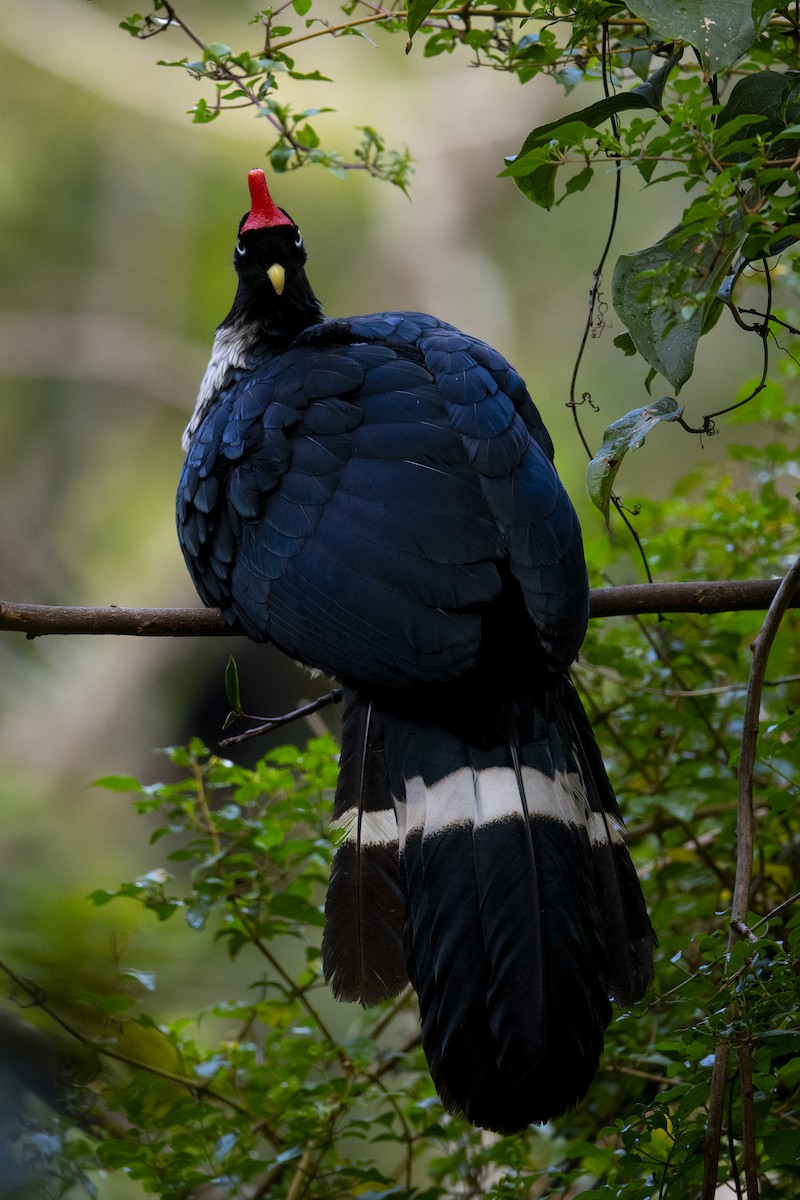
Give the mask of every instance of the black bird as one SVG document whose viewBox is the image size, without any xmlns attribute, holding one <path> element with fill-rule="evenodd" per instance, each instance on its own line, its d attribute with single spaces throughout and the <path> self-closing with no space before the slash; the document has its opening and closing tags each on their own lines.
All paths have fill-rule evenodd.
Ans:
<svg viewBox="0 0 800 1200">
<path fill-rule="evenodd" d="M 327 321 L 305 275 L 306 252 L 296 223 L 271 199 L 262 170 L 248 175 L 252 206 L 240 223 L 234 259 L 239 284 L 231 311 L 217 330 L 210 361 L 185 438 L 186 457 L 176 501 L 180 542 L 199 595 L 257 641 L 271 641 L 291 656 L 340 680 L 343 686 L 342 749 L 334 816 L 347 833 L 333 863 L 322 962 L 336 997 L 369 1005 L 398 992 L 410 978 L 420 1000 L 423 1046 L 444 1106 L 475 1124 L 506 1134 L 559 1115 L 582 1098 L 596 1070 L 613 999 L 628 1005 L 643 997 L 651 977 L 654 936 L 623 837 L 621 816 L 588 721 L 567 673 L 587 630 L 588 586 L 578 520 L 553 466 L 553 445 L 521 378 L 496 350 L 430 315 L 396 311 Z"/>
</svg>

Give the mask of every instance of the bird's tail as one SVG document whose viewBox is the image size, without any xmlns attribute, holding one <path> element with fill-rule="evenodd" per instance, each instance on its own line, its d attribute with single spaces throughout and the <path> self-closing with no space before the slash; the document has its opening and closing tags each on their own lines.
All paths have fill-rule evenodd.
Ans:
<svg viewBox="0 0 800 1200">
<path fill-rule="evenodd" d="M 342 773 L 336 807 L 349 831 L 335 861 L 327 907 L 328 921 L 323 951 L 326 972 L 338 996 L 368 1003 L 397 991 L 409 976 L 419 996 L 423 1044 L 437 1089 L 445 1105 L 477 1125 L 506 1133 L 555 1117 L 580 1100 L 596 1070 L 610 1013 L 609 996 L 627 1004 L 642 997 L 650 981 L 654 938 L 634 869 L 624 844 L 620 813 L 582 706 L 568 678 L 552 677 L 543 695 L 528 696 L 492 728 L 465 707 L 463 693 L 455 707 L 447 704 L 412 717 L 385 704 L 376 708 L 351 693 L 345 697 Z"/>
</svg>

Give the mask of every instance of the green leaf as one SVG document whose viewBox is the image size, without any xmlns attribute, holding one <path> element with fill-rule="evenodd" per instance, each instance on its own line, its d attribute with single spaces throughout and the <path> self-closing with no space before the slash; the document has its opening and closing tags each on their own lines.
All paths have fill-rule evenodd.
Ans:
<svg viewBox="0 0 800 1200">
<path fill-rule="evenodd" d="M 800 1131 L 787 1129 L 770 1134 L 764 1138 L 764 1152 L 767 1157 L 769 1167 L 780 1164 L 795 1168 L 800 1160 Z"/>
<path fill-rule="evenodd" d="M 243 713 L 238 668 L 235 658 L 230 656 L 225 671 L 225 686 L 227 701 L 233 713 L 240 716 Z"/>
<path fill-rule="evenodd" d="M 628 329 L 637 350 L 649 365 L 667 379 L 677 392 L 692 374 L 698 340 L 719 315 L 717 293 L 744 238 L 740 230 L 709 236 L 705 233 L 689 234 L 678 225 L 649 248 L 618 258 L 612 281 L 612 300 L 615 310 Z M 667 275 L 668 270 L 683 267 L 688 273 L 688 282 L 681 280 L 681 293 L 690 312 L 679 317 L 656 297 L 649 302 L 646 295 L 647 273 Z"/>
<path fill-rule="evenodd" d="M 112 774 L 96 779 L 89 784 L 90 787 L 98 787 L 117 792 L 129 792 L 133 791 L 138 792 L 141 790 L 141 784 L 134 776 L 121 774 L 119 775 Z"/>
<path fill-rule="evenodd" d="M 193 122 L 206 124 L 216 119 L 219 115 L 219 110 L 213 108 L 207 103 L 205 99 L 200 98 L 196 104 L 186 111 L 192 116 Z"/>
<path fill-rule="evenodd" d="M 593 178 L 594 172 L 593 168 L 587 165 L 575 175 L 568 179 L 565 185 L 565 196 L 574 193 L 585 190 Z"/>
<path fill-rule="evenodd" d="M 518 187 L 528 199 L 542 207 L 551 208 L 555 199 L 555 178 L 560 163 L 553 161 L 553 149 L 562 146 L 579 144 L 591 130 L 620 112 L 646 109 L 659 111 L 667 76 L 681 55 L 675 54 L 643 84 L 631 91 L 606 97 L 582 109 L 535 128 L 527 137 L 517 155 L 505 157 L 506 167 L 499 175 L 512 177 Z M 571 190 L 583 190 L 573 182 Z"/>
<path fill-rule="evenodd" d="M 409 0 L 407 8 L 407 26 L 409 37 L 413 37 L 421 25 L 435 6 L 437 0 Z"/>
<path fill-rule="evenodd" d="M 800 148 L 800 143 L 794 126 L 800 119 L 800 105 L 796 102 L 800 81 L 795 74 L 785 75 L 768 69 L 747 75 L 735 84 L 717 120 L 719 135 L 716 140 L 719 148 L 725 150 L 725 157 L 743 156 L 747 151 L 735 145 L 728 149 L 726 135 L 728 126 L 735 132 L 738 128 L 747 128 L 750 136 L 756 135 L 772 142 L 772 154 L 783 158 L 795 156 Z M 766 183 L 764 172 L 759 172 L 759 181 Z"/>
<path fill-rule="evenodd" d="M 753 114 L 759 115 L 775 121 L 782 127 L 786 122 L 779 120 L 787 96 L 792 86 L 792 82 L 787 76 L 771 70 L 763 70 L 745 76 L 737 81 L 730 93 L 718 117 L 717 123 L 719 128 L 740 117 Z"/>
<path fill-rule="evenodd" d="M 320 139 L 313 127 L 306 124 L 295 131 L 295 140 L 305 148 L 310 149 L 317 148 L 320 144 Z"/>
<path fill-rule="evenodd" d="M 651 30 L 670 40 L 687 42 L 698 51 L 705 71 L 712 75 L 724 70 L 744 55 L 754 43 L 760 31 L 760 26 L 770 13 L 762 13 L 762 20 L 757 27 L 753 19 L 753 0 L 679 0 L 634 0 L 628 6 L 633 13 L 645 21 Z"/>
<path fill-rule="evenodd" d="M 277 895 L 273 898 L 271 906 L 272 913 L 290 919 L 306 924 L 317 926 L 323 926 L 325 918 L 323 912 L 302 897 L 285 892 Z"/>
<path fill-rule="evenodd" d="M 132 14 L 119 23 L 119 28 L 127 32 L 136 37 L 141 37 L 146 26 L 146 18 L 137 12 Z"/>
<path fill-rule="evenodd" d="M 223 61 L 230 57 L 232 50 L 230 46 L 222 43 L 211 43 L 204 48 L 203 57 L 203 61 Z"/>
<path fill-rule="evenodd" d="M 613 339 L 613 345 L 622 351 L 626 357 L 634 356 L 637 352 L 636 347 L 629 333 L 623 333 Z"/>
<path fill-rule="evenodd" d="M 649 405 L 633 410 L 612 424 L 605 430 L 603 444 L 588 466 L 586 474 L 587 489 L 592 502 L 608 520 L 610 498 L 614 480 L 625 454 L 641 447 L 647 434 L 659 423 L 678 419 L 684 410 L 673 397 L 663 397 Z"/>
<path fill-rule="evenodd" d="M 133 997 L 115 993 L 110 995 L 92 994 L 85 994 L 82 999 L 94 1009 L 109 1016 L 118 1016 L 137 1004 Z"/>
</svg>

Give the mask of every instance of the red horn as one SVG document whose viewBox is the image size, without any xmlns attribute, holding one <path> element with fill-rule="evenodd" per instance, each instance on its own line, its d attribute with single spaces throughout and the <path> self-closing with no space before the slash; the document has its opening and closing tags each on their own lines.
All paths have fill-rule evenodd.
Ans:
<svg viewBox="0 0 800 1200">
<path fill-rule="evenodd" d="M 270 195 L 263 170 L 257 169 L 249 171 L 248 181 L 251 198 L 251 210 L 240 232 L 282 225 L 293 225 L 292 220 L 280 209 L 275 205 Z"/>
</svg>

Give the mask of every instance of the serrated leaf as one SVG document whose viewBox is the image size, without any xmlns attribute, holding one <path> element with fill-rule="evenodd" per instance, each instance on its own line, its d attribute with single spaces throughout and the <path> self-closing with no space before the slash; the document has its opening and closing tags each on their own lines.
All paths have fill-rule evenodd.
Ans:
<svg viewBox="0 0 800 1200">
<path fill-rule="evenodd" d="M 681 0 L 680 4 L 672 0 L 634 0 L 628 6 L 632 12 L 646 22 L 650 29 L 668 40 L 687 42 L 698 51 L 705 71 L 710 75 L 723 71 L 746 53 L 754 43 L 763 23 L 769 17 L 770 12 L 763 13 L 758 28 L 753 21 L 753 0 Z"/>
<path fill-rule="evenodd" d="M 674 421 L 681 416 L 683 409 L 673 397 L 663 397 L 651 404 L 631 411 L 605 429 L 603 444 L 588 466 L 586 474 L 587 489 L 593 504 L 608 518 L 611 493 L 617 472 L 626 453 L 640 448 L 649 432 L 658 424 L 665 421 Z"/>
</svg>

